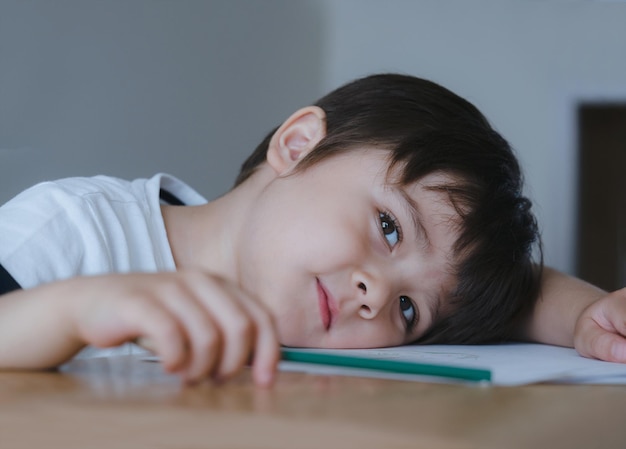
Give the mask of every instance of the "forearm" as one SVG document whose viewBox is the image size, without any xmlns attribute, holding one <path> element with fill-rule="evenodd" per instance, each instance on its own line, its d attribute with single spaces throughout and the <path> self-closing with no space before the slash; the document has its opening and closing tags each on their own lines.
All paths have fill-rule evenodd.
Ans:
<svg viewBox="0 0 626 449">
<path fill-rule="evenodd" d="M 583 310 L 592 303 L 606 295 L 604 291 L 579 279 L 569 276 L 549 268 L 545 268 L 543 274 L 543 280 L 540 294 L 531 312 L 518 331 L 517 337 L 522 340 L 570 347 L 574 347 L 574 331 L 576 323 Z"/>
<path fill-rule="evenodd" d="M 71 311 L 71 284 L 66 281 L 32 289 L 14 292 L 0 297 L 0 369 L 43 369 L 57 366 L 72 357 L 83 346 L 77 337 Z"/>
</svg>

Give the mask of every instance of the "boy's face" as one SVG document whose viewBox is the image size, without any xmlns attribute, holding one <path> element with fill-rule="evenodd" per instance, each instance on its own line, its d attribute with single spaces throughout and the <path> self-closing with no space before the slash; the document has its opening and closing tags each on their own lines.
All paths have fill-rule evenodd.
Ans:
<svg viewBox="0 0 626 449">
<path fill-rule="evenodd" d="M 249 214 L 240 248 L 240 281 L 245 289 L 257 295 L 275 316 L 281 344 L 300 347 L 357 348 L 392 346 L 412 342 L 431 326 L 442 297 L 454 286 L 454 277 L 450 274 L 452 262 L 452 247 L 457 237 L 458 216 L 444 194 L 423 188 L 443 179 L 442 175 L 433 174 L 410 186 L 396 187 L 387 181 L 388 152 L 380 150 L 356 150 L 329 158 L 301 172 L 285 176 L 277 175 L 265 188 Z"/>
</svg>

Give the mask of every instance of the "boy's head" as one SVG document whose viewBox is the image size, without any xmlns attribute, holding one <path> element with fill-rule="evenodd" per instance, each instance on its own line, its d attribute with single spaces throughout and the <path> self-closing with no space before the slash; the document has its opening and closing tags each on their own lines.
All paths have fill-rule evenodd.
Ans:
<svg viewBox="0 0 626 449">
<path fill-rule="evenodd" d="M 530 306 L 538 294 L 540 266 L 532 262 L 532 246 L 538 242 L 538 232 L 530 201 L 522 195 L 522 177 L 518 163 L 508 143 L 491 127 L 486 119 L 473 105 L 437 84 L 410 76 L 386 74 L 366 77 L 345 85 L 325 96 L 315 104 L 325 112 L 325 135 L 313 150 L 298 163 L 297 169 L 302 171 L 332 156 L 363 148 L 374 148 L 389 151 L 389 178 L 402 185 L 408 185 L 435 174 L 438 181 L 427 188 L 444 194 L 461 218 L 458 235 L 451 257 L 455 286 L 444 301 L 431 328 L 419 339 L 424 343 L 475 343 L 506 338 L 522 312 Z M 235 185 L 242 184 L 265 160 L 274 129 L 244 163 Z"/>
</svg>

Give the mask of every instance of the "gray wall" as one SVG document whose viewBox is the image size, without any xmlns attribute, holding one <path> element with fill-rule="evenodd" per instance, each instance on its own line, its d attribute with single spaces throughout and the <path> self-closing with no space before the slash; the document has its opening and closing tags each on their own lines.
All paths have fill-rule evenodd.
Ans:
<svg viewBox="0 0 626 449">
<path fill-rule="evenodd" d="M 261 2 L 237 0 L 220 1 L 94 0 L 0 0 L 0 203 L 37 181 L 67 176 L 105 174 L 129 178 L 165 171 L 181 177 L 210 198 L 220 194 L 231 186 L 241 162 L 272 127 L 280 123 L 293 110 L 312 101 L 321 93 L 323 32 L 320 6 L 310 1 L 269 0 Z"/>
<path fill-rule="evenodd" d="M 224 0 L 16 1 L 0 0 L 0 202 L 40 179 L 103 173 L 131 178 L 165 170 L 181 177 L 210 198 L 228 190 L 241 162 L 268 130 L 296 108 L 354 77 L 380 71 L 401 71 L 436 80 L 474 102 L 515 147 L 527 175 L 528 193 L 536 203 L 543 230 L 547 262 L 568 272 L 573 269 L 576 179 L 575 104 L 581 99 L 626 99 L 626 3 L 565 1 L 367 0 Z"/>
</svg>

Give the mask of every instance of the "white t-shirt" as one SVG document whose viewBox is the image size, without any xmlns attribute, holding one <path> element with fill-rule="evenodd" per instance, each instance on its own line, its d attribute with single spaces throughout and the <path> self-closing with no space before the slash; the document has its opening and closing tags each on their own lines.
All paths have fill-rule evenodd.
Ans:
<svg viewBox="0 0 626 449">
<path fill-rule="evenodd" d="M 41 183 L 21 193 L 0 208 L 0 263 L 23 288 L 30 288 L 44 283 L 76 276 L 110 273 L 171 271 L 176 269 L 160 208 L 160 193 L 163 189 L 187 205 L 205 204 L 207 200 L 181 181 L 167 174 L 157 174 L 151 178 L 129 181 L 103 176 L 87 178 L 71 178 Z"/>
</svg>

